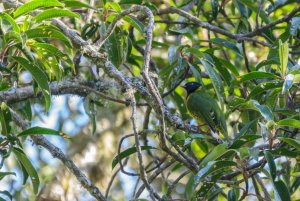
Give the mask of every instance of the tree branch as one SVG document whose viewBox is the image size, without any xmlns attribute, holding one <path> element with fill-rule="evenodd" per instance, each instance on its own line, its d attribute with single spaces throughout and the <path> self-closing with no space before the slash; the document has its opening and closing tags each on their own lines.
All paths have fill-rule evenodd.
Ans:
<svg viewBox="0 0 300 201">
<path fill-rule="evenodd" d="M 44 136 L 38 135 L 34 135 L 30 137 L 34 142 L 35 144 L 43 147 L 49 151 L 54 158 L 58 158 L 72 173 L 77 179 L 80 183 L 96 200 L 105 201 L 106 201 L 106 199 L 102 194 L 98 188 L 88 179 L 74 163 L 71 159 L 62 152 L 60 148 L 57 147 L 47 140 Z M 14 110 L 10 109 L 13 119 L 16 123 L 19 126 L 24 130 L 28 128 L 29 124 L 25 121 L 23 120 L 21 116 L 17 114 Z"/>
</svg>

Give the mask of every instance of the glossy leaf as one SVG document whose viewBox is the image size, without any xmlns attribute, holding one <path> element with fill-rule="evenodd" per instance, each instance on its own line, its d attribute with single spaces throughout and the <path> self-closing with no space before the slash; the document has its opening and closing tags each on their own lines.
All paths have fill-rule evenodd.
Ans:
<svg viewBox="0 0 300 201">
<path fill-rule="evenodd" d="M 36 126 L 37 127 L 34 127 L 27 129 L 23 131 L 17 135 L 18 137 L 34 135 L 56 135 L 61 136 L 65 138 L 69 138 L 71 137 L 66 134 L 62 132 L 52 129 L 40 127 Z"/>
<path fill-rule="evenodd" d="M 259 63 L 255 66 L 255 69 L 258 70 L 264 66 L 271 65 L 275 65 L 280 64 L 275 60 L 269 59 L 271 60 L 264 60 Z"/>
<path fill-rule="evenodd" d="M 177 50 L 179 48 L 176 46 L 170 46 L 168 49 L 168 54 L 169 64 L 172 65 L 176 60 L 177 62 L 178 54 L 179 54 Z"/>
<path fill-rule="evenodd" d="M 111 2 L 110 5 L 111 8 L 118 13 L 120 13 L 122 10 L 119 4 L 115 2 Z"/>
<path fill-rule="evenodd" d="M 230 147 L 230 149 L 237 149 L 248 143 L 256 140 L 262 137 L 260 136 L 262 135 L 245 135 L 243 136 L 238 139 L 234 141 Z"/>
<path fill-rule="evenodd" d="M 239 49 L 235 44 L 230 42 L 227 40 L 226 40 L 219 38 L 213 38 L 215 39 L 211 39 L 211 43 L 212 42 L 219 45 L 220 46 L 224 46 L 229 49 L 230 49 L 235 52 L 238 56 L 243 57 L 243 55 Z"/>
<path fill-rule="evenodd" d="M 5 13 L 0 13 L 0 18 L 1 18 L 7 21 L 11 24 L 12 30 L 18 33 L 20 33 L 20 29 L 18 25 L 15 21 L 9 14 Z"/>
<path fill-rule="evenodd" d="M 48 9 L 40 13 L 33 18 L 36 22 L 40 22 L 46 20 L 59 17 L 71 17 L 80 18 L 80 15 L 77 14 L 73 12 L 68 10 L 64 10 L 56 8 L 51 8 L 53 9 Z"/>
<path fill-rule="evenodd" d="M 234 189 L 231 189 L 228 193 L 228 201 L 238 201 L 238 198 L 237 197 Z"/>
<path fill-rule="evenodd" d="M 30 1 L 17 8 L 15 12 L 12 14 L 14 14 L 14 18 L 16 18 L 22 15 L 26 14 L 39 8 L 52 7 L 63 7 L 63 4 L 56 0 L 33 0 L 31 1 Z"/>
<path fill-rule="evenodd" d="M 108 38 L 105 43 L 105 47 L 108 53 L 108 55 L 113 64 L 117 67 L 121 67 L 120 66 L 125 60 L 127 55 L 125 51 L 127 48 L 126 38 L 124 36 L 121 30 L 122 29 L 116 28 L 113 32 Z"/>
<path fill-rule="evenodd" d="M 120 0 L 119 4 L 138 4 L 138 5 L 142 4 L 143 0 Z"/>
<path fill-rule="evenodd" d="M 224 174 L 221 172 L 220 173 L 214 174 L 212 175 L 210 180 L 208 181 L 203 181 L 203 183 L 200 188 L 196 193 L 196 197 L 195 195 L 196 200 L 206 200 L 206 199 L 211 191 L 215 185 L 216 181 Z"/>
<path fill-rule="evenodd" d="M 0 191 L 0 194 L 2 194 L 6 196 L 11 200 L 13 200 L 13 196 L 11 195 L 9 191 L 5 190 L 4 191 Z M 5 201 L 5 200 L 4 199 L 4 201 Z M 6 199 L 6 201 L 7 201 L 7 200 Z"/>
<path fill-rule="evenodd" d="M 265 105 L 261 105 L 255 100 L 251 100 L 252 103 L 255 109 L 260 112 L 263 117 L 268 121 L 272 121 L 274 118 L 273 114 L 269 108 L 267 108 L 269 107 Z"/>
<path fill-rule="evenodd" d="M 257 71 L 252 71 L 252 72 L 245 74 L 241 76 L 237 77 L 237 81 L 242 82 L 243 82 L 256 79 L 271 78 L 279 79 L 279 77 L 272 73 Z"/>
<path fill-rule="evenodd" d="M 277 175 L 276 166 L 275 161 L 274 163 L 274 158 L 270 152 L 268 151 L 264 151 L 265 158 L 267 159 L 268 164 L 270 171 L 271 176 L 273 180 L 274 182 L 275 180 Z"/>
<path fill-rule="evenodd" d="M 286 94 L 284 93 L 287 92 L 293 85 L 295 76 L 293 74 L 289 74 L 286 76 L 285 77 L 284 83 L 282 89 L 282 94 Z"/>
<path fill-rule="evenodd" d="M 282 77 L 284 77 L 285 76 L 287 72 L 288 57 L 289 51 L 289 47 L 287 46 L 289 46 L 287 41 L 283 43 L 281 42 L 283 41 L 279 40 L 279 52 L 280 64 L 280 68 L 282 73 Z"/>
<path fill-rule="evenodd" d="M 300 17 L 298 16 L 294 17 L 293 17 L 291 21 L 290 32 L 290 33 L 292 36 L 296 36 L 297 32 L 298 30 L 299 32 L 300 26 Z"/>
<path fill-rule="evenodd" d="M 195 176 L 196 175 L 192 174 L 189 179 L 185 187 L 185 189 L 184 194 L 186 199 L 188 200 L 192 200 L 193 195 L 194 197 L 195 192 L 193 186 L 194 186 Z"/>
<path fill-rule="evenodd" d="M 253 88 L 247 98 L 247 99 L 251 99 L 261 94 L 262 93 L 266 92 L 271 89 L 281 88 L 282 86 L 282 82 L 264 82 L 259 84 L 254 88 Z"/>
<path fill-rule="evenodd" d="M 257 5 L 255 4 L 255 0 L 254 2 L 249 0 L 237 0 L 240 2 L 244 4 L 248 7 L 254 12 L 256 13 L 259 9 Z M 259 14 L 259 16 L 265 23 L 269 23 L 270 21 L 266 13 L 262 10 L 261 10 Z"/>
<path fill-rule="evenodd" d="M 80 8 L 88 8 L 93 9 L 97 10 L 96 9 L 89 5 L 85 3 L 78 0 L 66 0 L 68 1 L 63 1 L 63 3 L 65 7 Z"/>
<path fill-rule="evenodd" d="M 287 156 L 285 157 L 295 158 L 299 157 L 300 153 L 300 151 L 292 151 L 284 147 L 282 148 L 281 148 L 270 151 L 273 155 L 280 156 Z"/>
<path fill-rule="evenodd" d="M 31 73 L 34 79 L 38 84 L 42 91 L 45 99 L 46 105 L 45 104 L 46 111 L 48 111 L 50 107 L 51 101 L 51 97 L 50 90 L 47 77 L 41 69 L 34 64 L 25 59 L 21 57 L 11 57 L 27 70 Z"/>
<path fill-rule="evenodd" d="M 211 152 L 207 154 L 205 158 L 203 159 L 199 165 L 200 168 L 204 167 L 208 162 L 216 160 L 218 158 L 223 155 L 226 151 L 226 145 L 224 144 L 220 144 L 215 147 L 214 148 Z"/>
<path fill-rule="evenodd" d="M 12 175 L 16 176 L 16 173 L 14 172 L 0 172 L 0 180 L 2 180 L 5 176 Z"/>
<path fill-rule="evenodd" d="M 280 181 L 274 181 L 274 185 L 276 192 L 278 195 L 278 196 L 276 200 L 277 201 L 277 200 L 282 201 L 291 201 L 291 197 L 288 189 L 285 184 L 282 180 L 278 180 Z"/>
<path fill-rule="evenodd" d="M 299 120 L 293 119 L 283 119 L 279 121 L 278 120 L 277 125 L 282 126 L 294 127 L 295 128 L 300 128 L 300 124 Z"/>
<path fill-rule="evenodd" d="M 198 171 L 195 177 L 194 186 L 195 189 L 198 185 L 200 181 L 210 174 L 218 170 L 229 167 L 238 165 L 235 162 L 231 161 L 226 161 L 222 160 L 220 161 L 211 161 L 206 164 L 205 167 L 204 167 Z"/>
<path fill-rule="evenodd" d="M 123 151 L 118 155 L 115 157 L 114 158 L 112 162 L 112 170 L 118 163 L 118 161 L 128 157 L 133 154 L 137 152 L 136 147 L 131 147 Z M 155 147 L 149 146 L 141 146 L 141 150 L 145 150 L 156 149 Z"/>
<path fill-rule="evenodd" d="M 300 141 L 296 139 L 289 138 L 283 137 L 278 137 L 278 139 L 294 147 L 299 151 L 300 151 Z"/>
<path fill-rule="evenodd" d="M 33 47 L 37 50 L 40 48 L 41 49 L 48 52 L 50 54 L 56 56 L 60 59 L 67 62 L 72 68 L 74 71 L 74 65 L 72 60 L 69 55 L 64 53 L 53 45 L 51 44 L 43 43 L 39 43 L 35 42 L 29 45 Z"/>
<path fill-rule="evenodd" d="M 29 176 L 30 176 L 34 191 L 35 194 L 39 193 L 38 192 L 40 182 L 39 179 L 38 175 L 35 169 L 28 158 L 27 157 L 24 152 L 20 149 L 15 147 L 14 149 L 13 147 L 13 151 L 16 156 L 18 160 L 24 167 Z"/>
<path fill-rule="evenodd" d="M 212 19 L 216 19 L 216 18 L 218 14 L 218 0 L 211 0 L 212 14 Z"/>
<path fill-rule="evenodd" d="M 219 58 L 219 60 L 223 65 L 224 66 L 230 70 L 235 76 L 239 76 L 239 73 L 237 69 L 233 64 L 228 61 L 224 59 Z"/>
<path fill-rule="evenodd" d="M 129 23 L 142 34 L 144 34 L 144 27 L 143 23 L 136 18 L 131 16 L 125 16 L 124 19 L 126 21 Z"/>
<path fill-rule="evenodd" d="M 7 105 L 5 104 L 7 103 L 2 102 L 0 108 L 0 113 L 1 129 L 1 133 L 5 135 L 9 135 L 11 130 L 11 126 L 10 123 L 12 120 L 11 114 Z"/>
<path fill-rule="evenodd" d="M 211 64 L 207 61 L 203 59 L 200 59 L 200 61 L 208 74 L 211 79 L 213 85 L 219 100 L 222 104 L 225 98 L 224 91 L 224 86 L 221 79 L 220 75 L 216 73 Z"/>
<path fill-rule="evenodd" d="M 48 38 L 57 39 L 63 41 L 68 47 L 72 47 L 72 43 L 70 41 L 62 32 L 57 29 L 47 26 L 45 27 L 41 27 L 28 30 L 25 32 L 28 39 L 37 38 Z"/>
</svg>

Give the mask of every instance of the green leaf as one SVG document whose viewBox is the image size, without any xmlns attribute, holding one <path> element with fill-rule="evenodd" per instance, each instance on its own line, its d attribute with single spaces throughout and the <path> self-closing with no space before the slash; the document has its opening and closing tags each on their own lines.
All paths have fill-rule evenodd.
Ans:
<svg viewBox="0 0 300 201">
<path fill-rule="evenodd" d="M 295 158 L 299 157 L 300 153 L 300 151 L 292 151 L 284 147 L 282 148 L 281 148 L 270 151 L 273 155 L 280 156 L 287 156 L 285 157 Z"/>
<path fill-rule="evenodd" d="M 74 66 L 73 63 L 73 62 L 69 55 L 64 53 L 53 45 L 52 44 L 42 43 L 35 42 L 29 45 L 30 46 L 31 46 L 37 49 L 40 48 L 41 48 L 49 53 L 50 53 L 65 61 L 69 64 Z"/>
<path fill-rule="evenodd" d="M 263 117 L 268 121 L 272 121 L 274 118 L 274 117 L 271 111 L 268 107 L 269 106 L 264 105 L 260 105 L 258 101 L 254 100 L 249 101 L 252 102 L 253 105 L 256 110 L 260 112 Z"/>
<path fill-rule="evenodd" d="M 204 167 L 198 171 L 195 177 L 194 186 L 194 190 L 202 180 L 203 179 L 210 174 L 218 170 L 229 167 L 238 165 L 235 162 L 231 161 L 227 161 L 221 160 L 223 161 L 211 161 L 206 164 L 205 167 Z"/>
<path fill-rule="evenodd" d="M 175 91 L 174 94 L 173 98 L 175 101 L 178 108 L 183 119 L 187 119 L 189 116 L 185 105 L 185 101 L 184 98 Z"/>
<path fill-rule="evenodd" d="M 285 184 L 282 180 L 278 180 L 280 181 L 274 181 L 274 186 L 277 193 L 279 197 L 277 197 L 279 198 L 275 200 L 278 201 L 276 200 L 284 201 L 291 201 L 291 197 L 288 189 Z"/>
<path fill-rule="evenodd" d="M 33 127 L 25 130 L 17 135 L 18 137 L 34 135 L 56 135 L 61 136 L 65 138 L 69 138 L 71 137 L 63 132 L 58 131 L 53 129 L 46 128 L 35 126 L 37 127 Z"/>
<path fill-rule="evenodd" d="M 254 1 L 244 0 L 238 0 L 238 2 L 240 2 L 247 6 L 248 7 L 254 12 L 256 13 L 259 9 L 257 5 L 254 3 L 257 1 L 252 2 Z M 267 15 L 264 11 L 265 10 L 261 9 L 259 15 L 262 20 L 267 24 L 271 22 L 270 21 Z"/>
<path fill-rule="evenodd" d="M 62 3 L 66 6 L 65 7 L 82 8 L 88 8 L 96 10 L 96 9 L 89 5 L 83 2 L 75 0 L 67 0 L 69 1 L 65 1 Z"/>
<path fill-rule="evenodd" d="M 290 32 L 290 33 L 292 36 L 296 36 L 297 32 L 298 29 L 299 31 L 300 25 L 300 17 L 298 16 L 294 17 L 293 17 L 291 21 Z"/>
<path fill-rule="evenodd" d="M 20 33 L 20 29 L 16 22 L 15 21 L 11 16 L 6 13 L 0 13 L 0 18 L 1 18 L 9 22 L 10 23 L 13 30 L 14 31 L 18 33 Z"/>
<path fill-rule="evenodd" d="M 2 101 L 0 108 L 0 113 L 1 129 L 1 134 L 7 135 L 6 136 L 10 134 L 11 128 L 10 123 L 12 120 L 11 114 L 7 105 L 3 102 Z"/>
<path fill-rule="evenodd" d="M 283 119 L 277 122 L 277 125 L 281 126 L 285 126 L 297 128 L 300 128 L 300 122 L 298 120 L 294 119 L 289 119 L 289 118 L 287 119 Z"/>
<path fill-rule="evenodd" d="M 285 76 L 284 83 L 282 89 L 282 94 L 286 94 L 284 93 L 286 92 L 293 86 L 295 75 L 291 74 L 289 74 Z"/>
<path fill-rule="evenodd" d="M 219 60 L 222 64 L 224 66 L 230 70 L 235 76 L 239 76 L 239 73 L 237 69 L 233 64 L 228 61 L 224 59 L 218 58 Z"/>
<path fill-rule="evenodd" d="M 48 111 L 50 107 L 51 102 L 51 98 L 50 89 L 48 83 L 48 79 L 46 75 L 44 73 L 39 67 L 25 59 L 21 57 L 11 57 L 27 70 L 32 74 L 33 78 L 38 84 L 44 96 L 46 104 L 45 107 L 46 111 Z"/>
<path fill-rule="evenodd" d="M 123 19 L 129 23 L 142 34 L 144 34 L 144 27 L 143 23 L 136 18 L 132 16 L 125 16 Z"/>
<path fill-rule="evenodd" d="M 14 199 L 13 198 L 13 197 L 10 193 L 9 191 L 5 190 L 4 191 L 0 191 L 0 194 L 2 194 L 8 197 L 9 197 L 10 200 Z M 4 201 L 5 201 L 5 200 L 4 199 Z"/>
<path fill-rule="evenodd" d="M 256 71 L 252 71 L 252 72 L 245 74 L 241 76 L 237 77 L 237 81 L 239 82 L 243 82 L 255 79 L 270 78 L 280 79 L 279 78 L 279 77 L 272 73 Z"/>
<path fill-rule="evenodd" d="M 196 67 L 193 65 L 189 63 L 188 64 L 188 65 L 190 68 L 194 77 L 195 77 L 196 81 L 200 83 L 202 82 L 201 77 L 201 69 L 200 69 L 197 67 Z"/>
<path fill-rule="evenodd" d="M 121 4 L 136 4 L 141 5 L 143 1 L 144 0 L 122 0 L 118 3 Z"/>
<path fill-rule="evenodd" d="M 255 69 L 258 70 L 262 67 L 268 65 L 278 65 L 279 64 L 278 61 L 270 59 L 266 60 L 264 60 L 259 63 L 255 66 Z"/>
<path fill-rule="evenodd" d="M 283 43 L 281 42 L 283 41 L 279 40 L 279 53 L 280 63 L 280 67 L 282 75 L 283 78 L 286 75 L 287 71 L 288 58 L 289 52 L 289 45 L 288 41 L 287 41 Z"/>
<path fill-rule="evenodd" d="M 39 177 L 35 169 L 31 163 L 30 161 L 22 150 L 14 146 L 13 151 L 16 156 L 18 160 L 24 167 L 26 171 L 29 175 L 31 179 L 34 191 L 35 194 L 39 193 L 38 192 L 40 181 L 39 182 Z"/>
<path fill-rule="evenodd" d="M 13 31 L 11 31 L 7 33 L 4 36 L 4 40 L 6 44 L 8 44 L 9 47 L 13 46 L 17 44 L 22 43 L 22 47 L 24 43 L 22 42 L 24 42 L 22 37 L 20 33 Z M 11 44 L 10 41 L 14 41 L 15 42 Z"/>
<path fill-rule="evenodd" d="M 72 43 L 70 41 L 62 32 L 57 29 L 53 28 L 49 26 L 43 26 L 45 27 L 41 27 L 28 30 L 25 32 L 27 36 L 28 39 L 37 38 L 47 38 L 58 39 L 64 42 L 67 46 L 71 48 L 72 47 Z"/>
<path fill-rule="evenodd" d="M 214 66 L 215 66 L 218 72 L 219 72 L 223 79 L 229 87 L 231 85 L 232 81 L 232 77 L 230 73 L 225 66 L 224 67 L 218 57 L 212 56 L 214 62 Z"/>
<path fill-rule="evenodd" d="M 127 50 L 127 41 L 125 37 L 120 28 L 116 27 L 112 34 L 111 34 L 105 42 L 105 44 L 104 44 L 108 54 L 109 58 L 116 67 L 120 67 L 121 64 L 126 60 L 126 56 L 127 54 L 125 50 Z"/>
<path fill-rule="evenodd" d="M 34 0 L 27 2 L 21 6 L 17 8 L 15 12 L 12 14 L 14 14 L 14 18 L 16 18 L 22 15 L 26 14 L 39 8 L 52 7 L 63 7 L 63 4 L 56 0 Z"/>
<path fill-rule="evenodd" d="M 294 181 L 290 188 L 290 192 L 293 193 L 298 189 L 299 191 L 300 181 L 300 177 L 297 177 Z"/>
<path fill-rule="evenodd" d="M 243 57 L 243 55 L 239 49 L 235 44 L 230 42 L 227 40 L 219 38 L 216 38 L 209 40 L 214 43 L 219 45 L 220 47 L 224 46 L 229 49 L 230 49 L 235 52 L 238 56 Z"/>
<path fill-rule="evenodd" d="M 278 137 L 278 139 L 294 147 L 299 151 L 300 151 L 300 144 L 299 140 L 294 139 L 290 138 L 282 137 Z"/>
<path fill-rule="evenodd" d="M 115 2 L 111 2 L 110 5 L 111 8 L 118 13 L 120 13 L 122 10 L 119 4 Z"/>
<path fill-rule="evenodd" d="M 112 162 L 112 169 L 118 164 L 119 160 L 121 160 L 137 152 L 136 147 L 131 147 L 123 151 L 118 155 L 115 157 L 114 158 Z M 156 149 L 155 147 L 149 146 L 141 146 L 141 150 L 145 150 Z"/>
<path fill-rule="evenodd" d="M 9 175 L 13 175 L 16 176 L 16 173 L 14 172 L 0 172 L 0 180 L 2 180 L 5 176 Z"/>
<path fill-rule="evenodd" d="M 178 46 L 175 46 L 173 45 L 169 47 L 168 50 L 168 60 L 170 65 L 171 65 L 177 61 L 179 53 L 178 52 Z"/>
<path fill-rule="evenodd" d="M 193 188 L 194 184 L 194 181 L 195 175 L 193 174 L 192 173 L 186 185 L 185 184 L 185 188 L 184 195 L 187 200 L 192 200 L 192 196 L 193 197 L 195 192 Z"/>
<path fill-rule="evenodd" d="M 258 139 L 261 138 L 261 135 L 245 135 L 243 136 L 238 139 L 234 141 L 230 147 L 230 149 L 237 149 L 248 143 Z"/>
<path fill-rule="evenodd" d="M 273 180 L 274 181 L 275 181 L 277 174 L 276 168 L 276 164 L 275 164 L 273 155 L 268 151 L 264 151 L 264 154 L 267 160 L 271 176 Z"/>
<path fill-rule="evenodd" d="M 41 22 L 41 21 L 50 19 L 60 17 L 71 17 L 80 18 L 80 15 L 71 11 L 67 10 L 64 10 L 56 8 L 50 8 L 52 9 L 48 9 L 40 13 L 33 18 L 36 22 Z"/>
<path fill-rule="evenodd" d="M 185 133 L 181 131 L 179 131 L 175 133 L 172 135 L 172 141 L 176 142 L 175 143 L 175 144 L 183 146 L 186 138 L 185 135 Z"/>
<path fill-rule="evenodd" d="M 215 186 L 216 181 L 222 176 L 225 174 L 223 172 L 219 172 L 221 173 L 214 174 L 211 176 L 209 181 L 203 181 L 203 185 L 201 185 L 201 187 L 196 193 L 196 200 L 206 200 L 208 199 L 204 199 L 208 196 L 208 193 L 212 190 L 213 186 Z M 220 192 L 217 190 L 213 192 L 213 193 L 217 192 L 216 193 Z"/>
<path fill-rule="evenodd" d="M 220 144 L 215 147 L 214 147 L 212 151 L 206 155 L 206 156 L 201 162 L 199 165 L 200 168 L 203 168 L 208 162 L 213 161 L 220 157 L 221 156 L 225 153 L 227 149 L 225 148 L 228 147 L 224 144 Z"/>
<path fill-rule="evenodd" d="M 215 72 L 212 65 L 207 61 L 203 59 L 200 59 L 200 61 L 208 74 L 211 79 L 213 85 L 217 95 L 220 102 L 223 103 L 225 98 L 224 90 L 224 86 L 222 82 L 221 78 L 219 74 Z"/>
<path fill-rule="evenodd" d="M 231 189 L 228 193 L 228 201 L 238 201 L 238 198 L 237 197 L 234 189 Z"/>
<path fill-rule="evenodd" d="M 23 183 L 21 184 L 25 185 L 29 177 L 29 175 L 25 168 L 23 164 L 21 162 L 20 166 L 21 164 L 21 168 L 23 175 Z"/>
<path fill-rule="evenodd" d="M 254 88 L 253 88 L 247 98 L 248 100 L 253 98 L 262 93 L 267 91 L 271 89 L 281 88 L 282 86 L 282 82 L 280 81 L 278 82 L 264 82 L 259 84 Z"/>
<path fill-rule="evenodd" d="M 216 19 L 216 18 L 218 14 L 218 0 L 211 0 L 212 14 L 212 19 Z"/>
</svg>

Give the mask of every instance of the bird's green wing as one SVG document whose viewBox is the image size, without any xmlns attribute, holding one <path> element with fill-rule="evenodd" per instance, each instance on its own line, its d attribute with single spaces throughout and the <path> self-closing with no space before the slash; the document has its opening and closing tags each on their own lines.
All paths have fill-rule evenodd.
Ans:
<svg viewBox="0 0 300 201">
<path fill-rule="evenodd" d="M 218 130 L 227 138 L 228 138 L 226 122 L 224 114 L 221 110 L 215 99 L 213 98 L 208 94 L 202 91 L 197 92 L 193 93 L 188 97 L 187 102 L 187 108 L 191 115 L 199 122 L 205 122 L 214 132 Z"/>
<path fill-rule="evenodd" d="M 209 127 L 214 131 L 216 131 L 216 123 L 214 119 L 217 114 L 214 108 L 215 104 L 217 104 L 215 100 L 205 92 L 197 92 L 190 94 L 187 100 L 187 108 L 189 112 L 196 120 L 201 122 L 203 121 L 208 124 Z"/>
</svg>

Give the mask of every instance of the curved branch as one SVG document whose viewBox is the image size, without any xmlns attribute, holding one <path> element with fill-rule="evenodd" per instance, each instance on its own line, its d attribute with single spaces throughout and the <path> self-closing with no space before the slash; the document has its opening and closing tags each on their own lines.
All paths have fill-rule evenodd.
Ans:
<svg viewBox="0 0 300 201">
<path fill-rule="evenodd" d="M 77 179 L 80 183 L 92 196 L 98 200 L 102 201 L 106 201 L 106 198 L 102 194 L 98 188 L 94 185 L 74 163 L 71 159 L 62 152 L 60 148 L 57 147 L 47 140 L 44 136 L 38 135 L 34 135 L 30 138 L 36 143 L 34 144 L 39 145 L 43 147 L 49 151 L 54 158 L 58 158 L 72 173 Z M 18 126 L 19 126 L 23 129 L 27 129 L 30 125 L 20 117 L 14 110 L 10 109 L 10 111 L 14 120 Z"/>
</svg>

